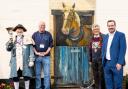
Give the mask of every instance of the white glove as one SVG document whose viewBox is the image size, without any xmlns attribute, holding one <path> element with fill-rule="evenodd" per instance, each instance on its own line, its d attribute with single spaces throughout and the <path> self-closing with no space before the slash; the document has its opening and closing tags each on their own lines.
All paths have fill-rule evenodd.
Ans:
<svg viewBox="0 0 128 89">
<path fill-rule="evenodd" d="M 34 62 L 32 61 L 29 62 L 29 67 L 33 67 L 34 66 Z"/>
</svg>

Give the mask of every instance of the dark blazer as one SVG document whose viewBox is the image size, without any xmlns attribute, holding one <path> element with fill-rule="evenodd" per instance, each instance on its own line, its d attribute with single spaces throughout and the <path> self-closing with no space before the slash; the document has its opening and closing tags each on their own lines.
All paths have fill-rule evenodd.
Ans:
<svg viewBox="0 0 128 89">
<path fill-rule="evenodd" d="M 118 64 L 125 65 L 125 60 L 126 46 L 126 41 L 125 34 L 121 32 L 117 31 L 116 31 L 111 44 L 110 49 L 110 53 L 111 61 L 110 62 L 112 66 L 115 66 L 118 62 Z M 105 60 L 106 56 L 107 46 L 109 35 L 107 35 L 109 34 L 105 35 L 103 39 L 102 54 L 102 63 L 104 67 L 106 60 L 106 58 Z"/>
</svg>

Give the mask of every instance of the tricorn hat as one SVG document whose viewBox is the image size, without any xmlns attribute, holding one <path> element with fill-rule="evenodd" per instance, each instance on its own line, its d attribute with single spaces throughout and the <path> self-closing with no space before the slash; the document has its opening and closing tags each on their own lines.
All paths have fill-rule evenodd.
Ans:
<svg viewBox="0 0 128 89">
<path fill-rule="evenodd" d="M 12 30 L 15 31 L 19 28 L 23 29 L 24 33 L 25 32 L 27 31 L 25 27 L 21 24 L 19 24 Z"/>
</svg>

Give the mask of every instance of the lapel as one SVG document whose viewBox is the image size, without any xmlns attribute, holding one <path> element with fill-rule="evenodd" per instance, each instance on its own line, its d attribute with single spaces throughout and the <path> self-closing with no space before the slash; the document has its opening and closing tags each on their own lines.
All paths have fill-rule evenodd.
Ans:
<svg viewBox="0 0 128 89">
<path fill-rule="evenodd" d="M 112 42 L 110 47 L 114 44 L 117 38 L 117 31 L 116 31 L 113 38 Z"/>
<path fill-rule="evenodd" d="M 17 38 L 17 34 L 14 38 L 14 42 L 16 45 Z M 23 34 L 21 38 L 24 39 L 24 35 Z"/>
<path fill-rule="evenodd" d="M 105 41 L 105 51 L 107 49 L 107 45 L 109 36 L 107 33 Z"/>
</svg>

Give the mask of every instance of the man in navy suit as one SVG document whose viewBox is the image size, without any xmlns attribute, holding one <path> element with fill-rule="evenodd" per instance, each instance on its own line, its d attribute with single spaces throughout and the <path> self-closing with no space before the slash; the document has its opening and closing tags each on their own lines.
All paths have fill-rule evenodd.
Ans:
<svg viewBox="0 0 128 89">
<path fill-rule="evenodd" d="M 105 36 L 104 36 L 103 40 L 102 53 L 102 62 L 104 70 L 105 78 L 106 89 L 122 89 L 123 73 L 123 66 L 125 65 L 125 61 L 126 45 L 126 41 L 125 34 L 116 30 L 116 22 L 113 20 L 108 20 L 107 25 L 109 33 Z"/>
</svg>

